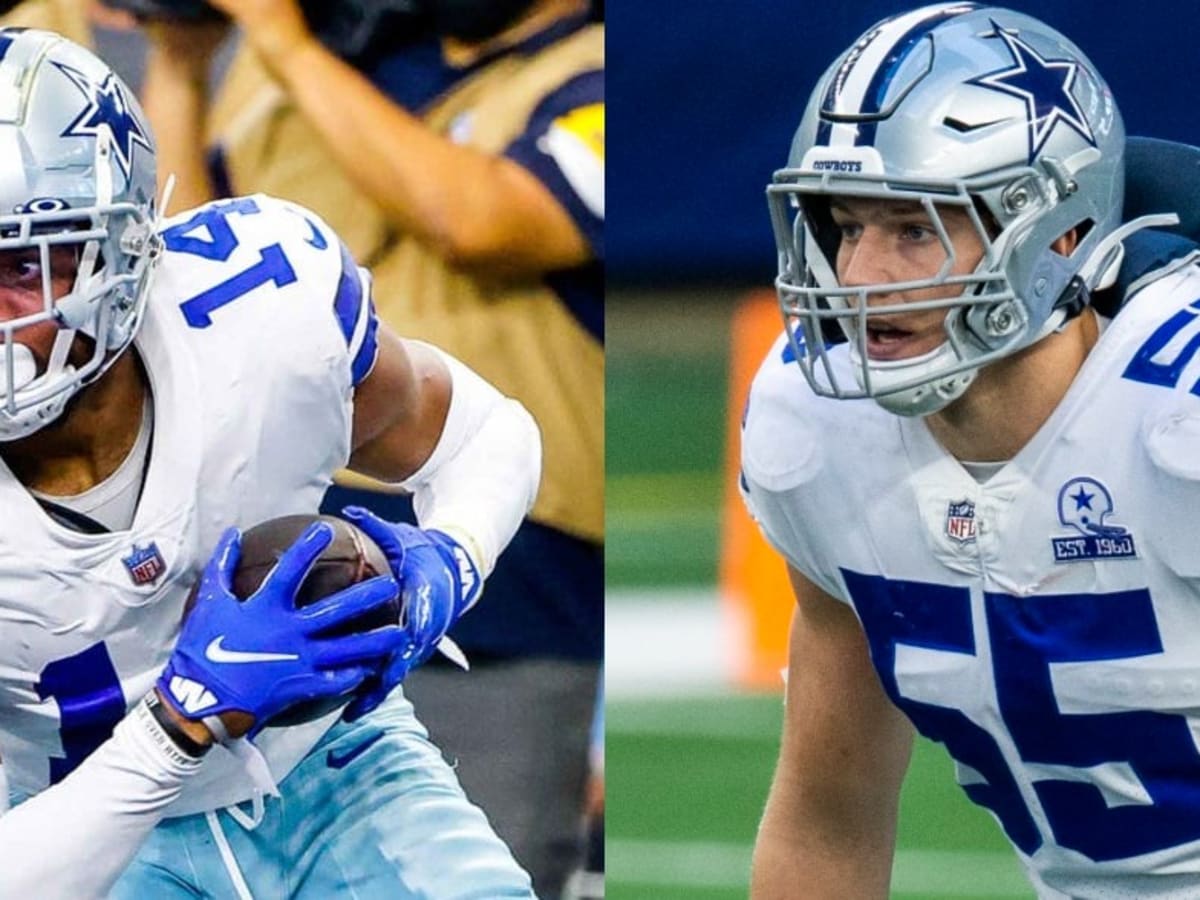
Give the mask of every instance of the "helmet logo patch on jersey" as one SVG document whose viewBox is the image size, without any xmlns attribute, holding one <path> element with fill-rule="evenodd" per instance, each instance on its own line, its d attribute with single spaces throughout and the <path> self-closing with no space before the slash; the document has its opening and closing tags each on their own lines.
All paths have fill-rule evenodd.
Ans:
<svg viewBox="0 0 1200 900">
<path fill-rule="evenodd" d="M 1059 491 L 1057 503 L 1059 522 L 1073 531 L 1070 535 L 1051 538 L 1055 562 L 1073 562 L 1098 559 L 1136 558 L 1136 552 L 1133 535 L 1123 526 L 1105 521 L 1113 511 L 1114 506 L 1111 494 L 1103 484 L 1094 478 L 1083 476 L 1068 480 Z"/>
<path fill-rule="evenodd" d="M 948 506 L 945 527 L 946 536 L 960 544 L 966 545 L 975 542 L 977 537 L 977 524 L 975 512 L 975 503 L 970 500 L 951 501 Z"/>
<path fill-rule="evenodd" d="M 62 136 L 96 137 L 102 128 L 107 128 L 112 137 L 114 157 L 126 179 L 130 176 L 135 145 L 139 144 L 147 151 L 153 150 L 150 138 L 134 111 L 132 103 L 119 79 L 110 71 L 99 86 L 90 81 L 86 75 L 64 64 L 55 62 L 55 66 L 64 73 L 89 102 L 67 127 Z"/>
<path fill-rule="evenodd" d="M 166 570 L 165 560 L 153 540 L 145 548 L 140 548 L 135 544 L 130 555 L 122 558 L 122 562 L 127 570 L 134 585 L 143 586 L 155 583 L 163 574 Z"/>
<path fill-rule="evenodd" d="M 1013 57 L 1013 65 L 967 81 L 967 83 L 1006 94 L 1024 101 L 1028 125 L 1029 163 L 1033 163 L 1060 122 L 1076 131 L 1090 146 L 1097 146 L 1096 138 L 1073 92 L 1081 64 L 1071 59 L 1046 59 L 1031 46 L 1021 40 L 1017 33 L 1003 28 L 993 21 L 994 32 L 990 37 L 997 37 L 1004 41 Z"/>
</svg>

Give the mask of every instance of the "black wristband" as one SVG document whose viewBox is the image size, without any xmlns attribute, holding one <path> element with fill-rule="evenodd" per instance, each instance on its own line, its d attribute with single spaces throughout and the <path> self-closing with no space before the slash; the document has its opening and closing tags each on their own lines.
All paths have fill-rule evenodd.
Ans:
<svg viewBox="0 0 1200 900">
<path fill-rule="evenodd" d="M 147 695 L 145 701 L 148 709 L 158 724 L 177 747 L 184 753 L 193 758 L 201 758 L 211 749 L 211 745 L 203 745 L 197 742 L 185 733 L 164 708 L 162 702 L 158 696 L 156 691 L 152 689 Z"/>
</svg>

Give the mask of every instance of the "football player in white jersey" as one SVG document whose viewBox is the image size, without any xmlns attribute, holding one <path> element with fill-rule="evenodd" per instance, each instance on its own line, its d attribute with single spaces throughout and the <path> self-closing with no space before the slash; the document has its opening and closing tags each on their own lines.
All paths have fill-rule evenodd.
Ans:
<svg viewBox="0 0 1200 900">
<path fill-rule="evenodd" d="M 538 431 L 525 410 L 438 349 L 394 336 L 375 319 L 370 280 L 324 223 L 306 210 L 263 196 L 237 198 L 157 221 L 153 140 L 132 94 L 107 66 L 81 48 L 49 32 L 0 30 L 0 321 L 0 754 L 16 809 L 0 820 L 0 895 L 52 897 L 333 897 L 530 898 L 529 879 L 469 802 L 397 687 L 408 671 L 440 647 L 447 628 L 478 599 L 484 579 L 533 500 L 541 467 Z M 412 491 L 421 527 L 390 524 L 358 509 L 343 513 L 382 546 L 393 571 L 298 612 L 291 604 L 301 575 L 330 537 L 327 527 L 305 533 L 252 601 L 239 605 L 228 592 L 241 529 L 277 515 L 314 512 L 335 471 L 345 465 Z M 327 630 L 396 596 L 405 610 L 396 626 L 335 638 Z M 349 703 L 302 725 L 262 728 L 297 700 L 331 696 Z M 203 569 L 200 601 L 180 634 L 184 600 Z"/>
<path fill-rule="evenodd" d="M 1041 897 L 1200 897 L 1200 556 L 1190 523 L 1200 500 L 1200 269 L 1196 244 L 1160 229 L 1177 221 L 1169 214 L 1122 220 L 1126 136 L 1112 94 L 1086 57 L 1066 38 L 1028 15 L 961 2 L 923 8 L 879 22 L 832 64 L 811 97 L 787 161 L 767 190 L 781 261 L 777 282 L 787 333 L 770 352 L 753 384 L 744 421 L 742 491 L 765 535 L 786 559 L 796 594 L 780 759 L 754 853 L 753 898 L 885 897 L 888 893 L 899 792 L 915 731 L 946 745 L 966 795 L 995 815 Z"/>
</svg>

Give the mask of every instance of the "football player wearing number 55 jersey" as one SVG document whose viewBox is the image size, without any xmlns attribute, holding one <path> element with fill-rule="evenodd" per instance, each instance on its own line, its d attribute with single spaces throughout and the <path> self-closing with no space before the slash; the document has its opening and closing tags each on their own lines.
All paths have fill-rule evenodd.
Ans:
<svg viewBox="0 0 1200 900">
<path fill-rule="evenodd" d="M 770 352 L 753 384 L 744 422 L 741 485 L 748 507 L 788 564 L 796 595 L 781 754 L 754 853 L 753 898 L 884 898 L 889 888 L 899 791 L 915 731 L 946 746 L 967 797 L 991 812 L 1019 855 L 1039 897 L 1200 897 L 1200 555 L 1192 522 L 1200 505 L 1200 270 L 1196 245 L 1161 228 L 1177 222 L 1167 209 L 1123 219 L 1126 136 L 1111 91 L 1078 47 L 1029 15 L 970 3 L 928 6 L 879 22 L 832 64 L 812 95 L 784 167 L 767 190 L 781 260 L 777 283 L 787 333 Z"/>
<path fill-rule="evenodd" d="M 0 895 L 49 897 L 330 897 L 531 898 L 529 878 L 464 795 L 398 688 L 406 673 L 444 645 L 445 631 L 479 598 L 482 583 L 533 501 L 540 472 L 540 440 L 530 415 L 457 361 L 431 346 L 395 337 L 375 319 L 370 281 L 323 222 L 304 209 L 260 195 L 211 204 L 161 223 L 156 217 L 154 142 L 133 96 L 109 68 L 80 47 L 44 31 L 0 30 L 0 370 L 0 751 L 15 807 L 0 819 Z M 228 593 L 241 529 L 275 516 L 315 511 L 334 471 L 345 465 L 412 491 L 421 527 L 389 524 L 359 509 L 345 513 L 383 548 L 393 572 L 297 612 L 293 599 L 302 574 L 330 536 L 319 528 L 297 541 L 254 597 L 240 605 Z M 363 636 L 337 637 L 327 628 L 396 595 L 404 605 L 400 623 Z M 262 730 L 273 715 L 297 699 L 345 695 L 345 709 L 294 727 Z M 203 568 L 200 598 L 180 633 L 184 601 Z M 251 743 L 228 725 L 233 711 L 252 714 Z"/>
</svg>

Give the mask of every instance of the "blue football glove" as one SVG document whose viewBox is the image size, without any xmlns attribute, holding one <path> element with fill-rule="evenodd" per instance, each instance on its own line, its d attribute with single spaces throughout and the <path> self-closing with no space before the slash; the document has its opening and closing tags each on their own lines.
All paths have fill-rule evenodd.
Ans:
<svg viewBox="0 0 1200 900">
<path fill-rule="evenodd" d="M 328 525 L 318 523 L 311 525 L 285 553 L 254 594 L 240 602 L 230 589 L 240 555 L 240 533 L 232 527 L 223 534 L 201 577 L 195 605 L 184 623 L 175 648 L 158 682 L 159 694 L 183 716 L 196 721 L 235 709 L 253 715 L 255 732 L 286 708 L 301 702 L 351 695 L 380 664 L 409 643 L 407 636 L 397 625 L 335 638 L 322 633 L 386 604 L 396 597 L 398 587 L 393 577 L 381 576 L 356 584 L 298 610 L 294 596 L 312 564 L 334 537 Z"/>
<path fill-rule="evenodd" d="M 446 534 L 435 530 L 424 530 L 408 524 L 387 522 L 361 507 L 352 506 L 343 510 L 341 516 L 367 534 L 383 551 L 400 586 L 401 608 L 401 626 L 407 637 L 405 645 L 391 655 L 377 678 L 370 679 L 342 715 L 348 721 L 353 721 L 374 709 L 411 670 L 429 658 L 455 622 L 476 600 L 482 588 L 482 580 L 475 565 L 463 548 Z"/>
</svg>

